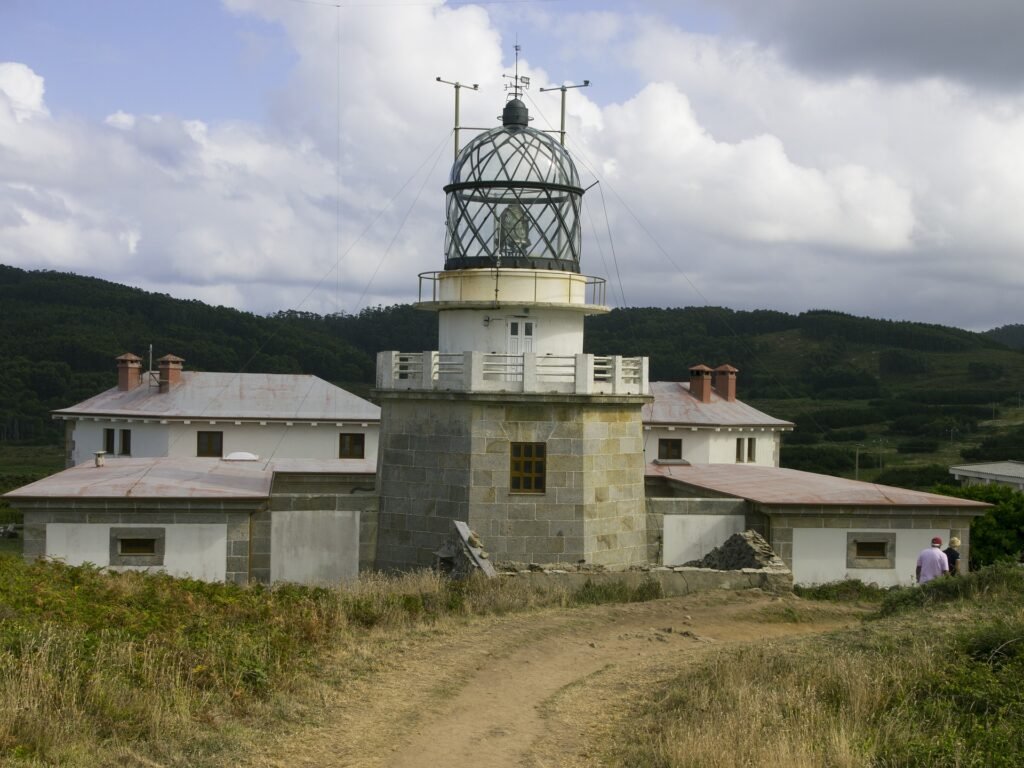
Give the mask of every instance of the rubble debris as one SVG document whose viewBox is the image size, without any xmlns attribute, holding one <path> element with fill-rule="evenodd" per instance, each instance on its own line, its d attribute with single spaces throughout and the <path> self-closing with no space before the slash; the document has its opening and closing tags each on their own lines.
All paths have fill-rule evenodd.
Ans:
<svg viewBox="0 0 1024 768">
<path fill-rule="evenodd" d="M 470 529 L 467 524 L 461 521 L 453 520 L 453 532 L 448 541 L 436 552 L 438 570 L 456 580 L 467 578 L 472 572 L 479 571 L 490 578 L 495 578 L 497 574 L 478 534 Z"/>
<path fill-rule="evenodd" d="M 693 567 L 729 571 L 747 569 L 786 568 L 785 563 L 779 558 L 765 539 L 755 531 L 749 530 L 731 536 L 721 545 L 712 550 L 701 559 L 684 563 L 682 567 Z"/>
</svg>

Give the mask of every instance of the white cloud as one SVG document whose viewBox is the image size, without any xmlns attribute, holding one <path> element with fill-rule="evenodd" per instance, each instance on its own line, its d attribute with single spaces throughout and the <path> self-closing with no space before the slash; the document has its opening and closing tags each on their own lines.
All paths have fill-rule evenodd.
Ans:
<svg viewBox="0 0 1024 768">
<path fill-rule="evenodd" d="M 44 90 L 44 80 L 25 65 L 17 62 L 0 62 L 0 91 L 15 120 L 19 123 L 37 116 L 42 116 L 48 114 L 43 102 Z"/>
<path fill-rule="evenodd" d="M 559 70 L 574 55 L 588 61 L 605 47 L 642 87 L 610 104 L 600 85 L 572 92 L 568 101 L 569 143 L 588 185 L 599 168 L 602 184 L 587 193 L 587 216 L 609 215 L 627 303 L 638 305 L 718 304 L 791 310 L 828 306 L 857 313 L 984 326 L 1017 321 L 1022 276 L 1015 257 L 1024 241 L 1024 101 L 1011 94 L 992 95 L 936 76 L 891 82 L 855 75 L 821 77 L 798 69 L 768 44 L 688 32 L 670 19 L 584 13 L 578 53 L 560 32 Z M 480 92 L 462 91 L 462 123 L 471 126 L 496 125 L 510 53 L 488 8 L 436 4 L 342 7 L 261 0 L 225 0 L 232 12 L 282 25 L 295 51 L 295 65 L 281 90 L 267 94 L 268 117 L 263 123 L 204 119 L 200 116 L 118 110 L 95 123 L 47 109 L 44 78 L 25 64 L 0 64 L 0 260 L 17 266 L 73 269 L 159 290 L 264 312 L 287 308 L 327 311 L 415 299 L 416 274 L 443 267 L 443 186 L 451 158 L 452 92 L 434 76 L 481 84 Z M 584 270 L 616 280 L 604 221 L 585 224 Z M 537 128 L 557 128 L 558 96 L 532 91 L 527 98 Z M 553 82 L 541 63 L 544 52 L 526 50 L 519 68 L 537 84 Z M 524 10 L 556 24 L 558 6 Z"/>
</svg>

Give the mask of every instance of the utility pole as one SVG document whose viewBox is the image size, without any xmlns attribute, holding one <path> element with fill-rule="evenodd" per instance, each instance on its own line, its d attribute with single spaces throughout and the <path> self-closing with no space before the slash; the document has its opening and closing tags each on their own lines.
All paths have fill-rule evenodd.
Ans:
<svg viewBox="0 0 1024 768">
<path fill-rule="evenodd" d="M 860 449 L 864 447 L 863 444 L 855 444 L 855 480 L 859 480 L 859 457 Z"/>
<path fill-rule="evenodd" d="M 565 146 L 566 125 L 566 92 L 570 89 L 588 87 L 590 86 L 590 80 L 583 80 L 582 84 L 574 85 L 570 85 L 554 86 L 546 88 L 540 88 L 538 92 L 547 92 L 555 90 L 561 91 L 561 118 L 559 134 L 560 134 L 560 142 L 563 147 Z"/>
<path fill-rule="evenodd" d="M 459 133 L 462 128 L 460 124 L 460 92 L 462 88 L 468 88 L 475 91 L 479 89 L 479 84 L 464 84 L 458 81 L 452 81 L 444 80 L 439 76 L 435 78 L 437 82 L 450 85 L 454 87 L 455 94 L 454 117 L 454 157 L 457 159 L 459 152 Z"/>
</svg>

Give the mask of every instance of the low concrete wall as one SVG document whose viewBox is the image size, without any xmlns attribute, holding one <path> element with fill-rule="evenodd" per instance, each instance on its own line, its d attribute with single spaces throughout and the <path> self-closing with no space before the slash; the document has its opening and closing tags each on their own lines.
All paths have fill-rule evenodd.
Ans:
<svg viewBox="0 0 1024 768">
<path fill-rule="evenodd" d="M 524 571 L 500 574 L 502 578 L 521 579 L 532 587 L 544 587 L 561 586 L 570 591 L 578 590 L 588 581 L 595 584 L 624 583 L 631 588 L 635 588 L 648 578 L 660 583 L 664 596 L 669 597 L 718 590 L 739 590 L 756 588 L 771 592 L 788 592 L 792 590 L 793 581 L 792 574 L 788 569 L 745 569 L 738 571 L 721 571 L 688 567 L 671 568 L 654 568 L 648 571 L 603 572 L 533 571 Z"/>
</svg>

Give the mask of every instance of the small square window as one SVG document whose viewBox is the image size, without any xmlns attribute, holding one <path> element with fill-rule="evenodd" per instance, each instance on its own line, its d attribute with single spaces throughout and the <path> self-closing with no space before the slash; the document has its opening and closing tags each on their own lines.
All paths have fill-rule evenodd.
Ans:
<svg viewBox="0 0 1024 768">
<path fill-rule="evenodd" d="M 223 455 L 223 432 L 219 431 L 197 431 L 197 451 L 196 455 L 199 457 L 214 457 L 221 458 Z"/>
<path fill-rule="evenodd" d="M 658 460 L 682 460 L 682 440 L 678 438 L 672 439 L 664 438 L 658 440 Z"/>
<path fill-rule="evenodd" d="M 544 443 L 512 443 L 510 447 L 510 492 L 517 493 L 544 493 L 545 489 L 546 465 L 546 452 Z"/>
<path fill-rule="evenodd" d="M 339 436 L 339 458 L 344 459 L 361 459 L 365 458 L 365 435 L 361 433 L 341 433 Z"/>
</svg>

